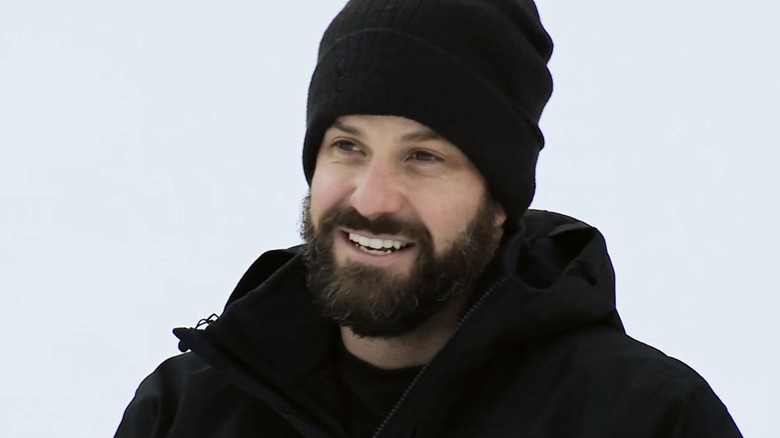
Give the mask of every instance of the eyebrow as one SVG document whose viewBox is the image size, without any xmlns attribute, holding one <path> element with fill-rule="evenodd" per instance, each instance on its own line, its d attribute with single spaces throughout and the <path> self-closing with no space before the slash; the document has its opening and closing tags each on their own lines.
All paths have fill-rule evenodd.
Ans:
<svg viewBox="0 0 780 438">
<path fill-rule="evenodd" d="M 355 136 L 360 136 L 362 135 L 362 131 L 355 127 L 343 124 L 343 123 L 338 120 L 334 121 L 334 122 L 332 126 L 340 130 Z"/>
<path fill-rule="evenodd" d="M 423 129 L 403 135 L 400 141 L 407 142 L 421 142 L 433 140 L 442 140 L 445 138 L 438 133 L 428 128 L 423 128 Z M 345 124 L 337 120 L 333 123 L 333 127 L 352 135 L 359 136 L 363 136 L 364 134 L 359 128 Z"/>
<path fill-rule="evenodd" d="M 430 129 L 426 128 L 422 130 L 406 134 L 402 137 L 402 141 L 407 142 L 421 142 L 433 140 L 442 140 L 443 138 L 441 135 Z"/>
</svg>

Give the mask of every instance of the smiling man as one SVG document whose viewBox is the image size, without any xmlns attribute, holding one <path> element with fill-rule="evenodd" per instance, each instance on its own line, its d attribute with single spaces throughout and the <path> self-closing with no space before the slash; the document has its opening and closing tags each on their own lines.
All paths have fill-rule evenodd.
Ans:
<svg viewBox="0 0 780 438">
<path fill-rule="evenodd" d="M 326 133 L 316 161 L 316 170 L 311 181 L 311 193 L 304 216 L 305 259 L 308 264 L 308 284 L 324 314 L 339 321 L 346 346 L 350 351 L 355 340 L 397 337 L 413 331 L 433 316 L 442 313 L 450 316 L 442 334 L 447 336 L 463 305 L 463 297 L 473 281 L 480 276 L 498 246 L 506 216 L 499 204 L 490 197 L 484 179 L 465 155 L 454 145 L 428 128 L 411 120 L 395 116 L 352 115 L 340 117 Z M 431 358 L 427 355 L 411 365 L 421 365 Z M 385 368 L 399 365 L 369 361 Z"/>
<path fill-rule="evenodd" d="M 264 253 L 241 279 L 221 316 L 205 320 L 196 327 L 175 329 L 183 354 L 165 361 L 140 385 L 118 428 L 116 437 L 586 437 L 741 437 L 728 412 L 703 378 L 682 363 L 626 335 L 615 307 L 614 275 L 602 236 L 595 228 L 560 214 L 528 210 L 535 188 L 535 165 L 544 141 L 537 122 L 553 88 L 547 65 L 553 47 L 531 0 L 351 0 L 331 24 L 322 38 L 317 67 L 310 82 L 303 168 L 311 191 L 303 203 L 302 246 Z"/>
</svg>

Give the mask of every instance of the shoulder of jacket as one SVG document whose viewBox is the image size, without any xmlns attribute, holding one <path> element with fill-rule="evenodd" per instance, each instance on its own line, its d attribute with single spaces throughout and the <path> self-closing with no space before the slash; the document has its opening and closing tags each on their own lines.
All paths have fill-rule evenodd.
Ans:
<svg viewBox="0 0 780 438">
<path fill-rule="evenodd" d="M 594 338 L 594 342 L 586 343 L 583 361 L 593 384 L 614 395 L 616 400 L 620 400 L 626 410 L 625 417 L 615 419 L 620 431 L 619 436 L 629 436 L 637 438 L 678 438 L 711 437 L 733 438 L 742 437 L 727 409 L 704 378 L 687 364 L 625 334 L 611 332 Z"/>
<path fill-rule="evenodd" d="M 602 325 L 595 325 L 575 330 L 561 338 L 561 342 L 576 346 L 578 360 L 594 370 L 600 370 L 610 375 L 616 369 L 624 369 L 632 371 L 627 375 L 641 376 L 647 381 L 649 385 L 655 387 L 667 381 L 683 377 L 700 378 L 696 372 L 678 359 L 666 355 L 663 351 L 637 340 L 623 332 L 617 331 Z"/>
<path fill-rule="evenodd" d="M 208 371 L 211 367 L 197 356 L 191 353 L 183 353 L 165 360 L 147 377 L 143 380 L 136 392 L 136 398 L 142 398 L 150 396 L 161 398 L 169 397 L 176 394 L 179 394 L 186 383 L 193 376 Z"/>
<path fill-rule="evenodd" d="M 680 361 L 670 358 L 677 363 L 675 375 L 660 381 L 638 406 L 624 431 L 624 436 L 642 437 L 646 436 L 654 438 L 658 436 L 681 438 L 707 437 L 718 438 L 738 438 L 742 435 L 727 408 L 703 377 Z M 653 434 L 647 433 L 654 430 Z"/>
<path fill-rule="evenodd" d="M 545 357 L 567 358 L 568 380 L 579 382 L 587 382 L 602 395 L 609 394 L 604 400 L 610 399 L 615 413 L 614 423 L 623 432 L 618 436 L 645 437 L 737 437 L 741 436 L 727 409 L 703 377 L 685 363 L 625 334 L 600 325 L 596 325 L 570 332 L 551 342 L 546 346 L 553 349 Z M 626 414 L 617 416 L 622 411 Z"/>
<path fill-rule="evenodd" d="M 209 371 L 210 367 L 192 353 L 186 353 L 175 356 L 164 361 L 148 376 L 141 383 L 137 389 L 133 398 L 125 410 L 121 421 L 115 434 L 115 438 L 136 437 L 164 437 L 165 431 L 173 420 L 173 414 L 176 410 L 176 406 L 194 376 Z"/>
</svg>

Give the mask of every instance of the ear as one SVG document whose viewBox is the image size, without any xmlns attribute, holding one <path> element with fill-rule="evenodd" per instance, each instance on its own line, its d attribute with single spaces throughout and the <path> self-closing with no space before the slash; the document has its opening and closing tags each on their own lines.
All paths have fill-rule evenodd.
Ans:
<svg viewBox="0 0 780 438">
<path fill-rule="evenodd" d="M 504 224 L 507 218 L 505 211 L 502 206 L 499 205 L 495 215 L 494 225 L 497 227 L 503 227 Z"/>
<path fill-rule="evenodd" d="M 504 227 L 503 227 L 506 221 L 507 217 L 506 213 L 503 207 L 498 203 L 496 203 L 495 213 L 494 220 L 494 228 L 497 240 L 503 238 Z"/>
</svg>

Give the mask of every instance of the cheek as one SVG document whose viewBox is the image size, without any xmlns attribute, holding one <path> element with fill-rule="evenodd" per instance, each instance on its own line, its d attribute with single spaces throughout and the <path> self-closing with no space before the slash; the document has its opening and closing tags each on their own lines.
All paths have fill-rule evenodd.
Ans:
<svg viewBox="0 0 780 438">
<path fill-rule="evenodd" d="M 452 244 L 469 225 L 474 218 L 482 203 L 485 193 L 478 184 L 452 187 L 445 191 L 438 191 L 435 195 L 423 196 L 418 197 L 416 210 L 433 237 L 435 248 L 440 251 Z"/>
<path fill-rule="evenodd" d="M 324 169 L 320 171 L 315 170 L 310 188 L 310 212 L 312 219 L 315 224 L 330 210 L 341 203 L 345 189 L 345 184 Z"/>
</svg>

